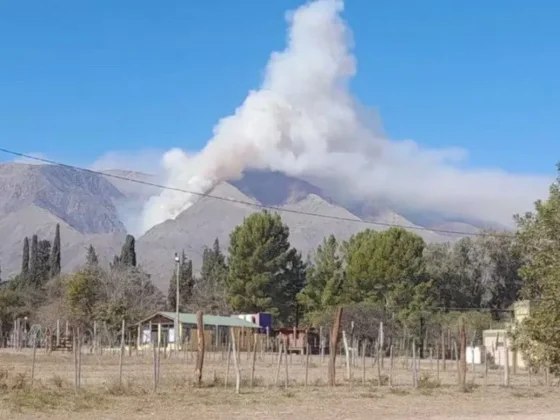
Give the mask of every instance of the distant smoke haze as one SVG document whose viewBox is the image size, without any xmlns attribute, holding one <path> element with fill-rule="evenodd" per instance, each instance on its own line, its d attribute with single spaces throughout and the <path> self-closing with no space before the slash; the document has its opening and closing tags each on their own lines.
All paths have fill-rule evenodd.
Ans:
<svg viewBox="0 0 560 420">
<path fill-rule="evenodd" d="M 345 201 L 374 200 L 400 208 L 440 212 L 446 214 L 510 224 L 512 214 L 531 209 L 534 199 L 546 196 L 551 177 L 518 175 L 495 169 L 463 169 L 457 166 L 468 158 L 464 149 L 426 149 L 411 141 L 392 141 L 383 135 L 378 118 L 349 93 L 348 84 L 358 69 L 352 50 L 352 34 L 341 17 L 344 5 L 342 0 L 317 0 L 287 14 L 289 26 L 285 51 L 271 53 L 261 88 L 250 92 L 234 114 L 220 120 L 214 128 L 213 136 L 201 151 L 189 157 L 182 149 L 172 149 L 163 154 L 162 162 L 166 185 L 199 193 L 206 192 L 220 182 L 239 178 L 245 169 L 270 169 L 313 180 L 334 197 Z M 144 231 L 168 219 L 174 218 L 197 200 L 198 196 L 166 190 L 150 199 L 143 210 L 142 227 Z"/>
</svg>

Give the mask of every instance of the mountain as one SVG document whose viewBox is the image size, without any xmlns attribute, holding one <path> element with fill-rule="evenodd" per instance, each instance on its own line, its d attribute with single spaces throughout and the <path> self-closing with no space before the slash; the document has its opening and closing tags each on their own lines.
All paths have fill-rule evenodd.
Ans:
<svg viewBox="0 0 560 420">
<path fill-rule="evenodd" d="M 100 257 L 103 261 L 115 247 L 120 248 L 120 244 L 126 233 L 125 227 L 119 218 L 114 202 L 123 198 L 122 193 L 113 185 L 98 175 L 65 167 L 49 165 L 10 164 L 0 164 L 0 252 L 0 262 L 4 279 L 19 272 L 23 237 L 36 234 L 42 239 L 53 239 L 56 225 L 60 224 L 63 261 L 65 269 L 71 269 L 81 262 L 83 251 L 89 244 L 98 245 Z"/>
<path fill-rule="evenodd" d="M 282 174 L 281 172 L 249 170 L 244 172 L 243 177 L 239 180 L 229 182 L 247 196 L 252 197 L 265 206 L 279 206 L 287 204 L 296 203 L 311 194 L 321 197 L 326 201 L 332 202 L 323 191 L 317 187 L 303 180 Z"/>
<path fill-rule="evenodd" d="M 199 269 L 204 248 L 218 238 L 226 252 L 230 232 L 250 214 L 264 206 L 281 213 L 283 220 L 290 228 L 290 242 L 305 255 L 316 248 L 326 236 L 332 234 L 343 240 L 366 228 L 385 229 L 394 224 L 402 225 L 414 230 L 427 241 L 444 241 L 456 237 L 433 233 L 420 224 L 388 208 L 379 208 L 373 200 L 349 208 L 338 203 L 310 182 L 276 172 L 260 171 L 247 171 L 241 179 L 219 184 L 210 192 L 213 197 L 203 197 L 173 220 L 169 220 L 156 226 L 137 238 L 137 251 L 139 262 L 150 274 L 159 287 L 166 290 L 174 266 L 173 255 L 184 250 L 193 261 L 195 269 Z M 85 249 L 92 243 L 96 249 L 102 262 L 106 264 L 119 252 L 127 231 L 134 233 L 144 203 L 161 189 L 143 183 L 161 183 L 153 175 L 116 169 L 106 171 L 102 174 L 80 171 L 60 166 L 5 163 L 0 165 L 0 262 L 4 279 L 19 272 L 23 237 L 35 234 L 51 240 L 57 223 L 61 226 L 63 270 L 68 271 L 85 262 Z M 462 230 L 477 229 L 467 223 L 432 217 L 430 223 Z"/>
</svg>

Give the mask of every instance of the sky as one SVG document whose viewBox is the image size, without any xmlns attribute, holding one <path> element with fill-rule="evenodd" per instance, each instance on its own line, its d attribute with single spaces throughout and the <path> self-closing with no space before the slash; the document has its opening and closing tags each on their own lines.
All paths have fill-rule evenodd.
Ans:
<svg viewBox="0 0 560 420">
<path fill-rule="evenodd" d="M 285 40 L 285 12 L 302 3 L 294 0 L 256 1 L 207 0 L 203 2 L 169 1 L 49 1 L 32 0 L 0 3 L 0 72 L 0 145 L 24 152 L 39 153 L 65 160 L 90 160 L 110 150 L 166 149 L 177 146 L 198 150 L 206 143 L 216 122 L 236 108 L 249 89 L 258 85 L 270 51 L 282 48 Z M 469 149 L 469 165 L 500 167 L 510 171 L 551 173 L 560 155 L 560 78 L 560 26 L 557 21 L 560 5 L 552 1 L 491 1 L 452 2 L 447 0 L 349 0 L 343 14 L 353 31 L 359 70 L 351 88 L 363 103 L 376 108 L 381 114 L 385 130 L 392 139 L 412 139 L 426 146 L 457 146 Z"/>
<path fill-rule="evenodd" d="M 101 158 L 105 165 L 144 165 L 148 170 L 162 151 L 177 147 L 191 151 L 201 150 L 210 138 L 219 119 L 232 113 L 242 103 L 249 90 L 260 87 L 270 53 L 286 47 L 286 12 L 304 3 L 294 0 L 257 1 L 207 0 L 203 2 L 173 0 L 165 1 L 56 0 L 0 2 L 0 146 L 78 165 L 90 165 Z M 379 112 L 386 135 L 393 140 L 412 140 L 424 148 L 462 148 L 469 156 L 456 165 L 462 169 L 499 169 L 508 173 L 553 176 L 556 162 L 560 159 L 559 122 L 560 27 L 557 22 L 560 5 L 554 1 L 505 0 L 458 2 L 444 0 L 347 0 L 342 16 L 352 31 L 358 70 L 349 87 L 360 102 Z"/>
</svg>

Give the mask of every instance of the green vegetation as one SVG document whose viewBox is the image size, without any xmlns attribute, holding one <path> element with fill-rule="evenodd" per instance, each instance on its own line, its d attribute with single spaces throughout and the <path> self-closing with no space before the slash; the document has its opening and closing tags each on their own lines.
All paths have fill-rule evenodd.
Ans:
<svg viewBox="0 0 560 420">
<path fill-rule="evenodd" d="M 533 311 L 530 317 L 511 331 L 516 347 L 524 353 L 534 370 L 547 365 L 554 372 L 560 372 L 560 261 L 560 177 L 551 185 L 548 200 L 536 202 L 534 212 L 515 217 L 519 228 L 515 234 L 487 230 L 481 234 L 442 244 L 426 244 L 418 234 L 401 228 L 392 228 L 381 231 L 367 229 L 342 242 L 331 235 L 305 260 L 290 242 L 290 232 L 279 214 L 264 211 L 252 214 L 230 234 L 229 257 L 224 256 L 218 241 L 204 251 L 201 272 L 195 277 L 191 260 L 183 253 L 179 268 L 181 291 L 181 310 L 202 310 L 207 313 L 224 314 L 232 312 L 271 312 L 278 324 L 330 325 L 333 312 L 338 305 L 345 305 L 343 321 L 345 330 L 352 321 L 352 333 L 359 338 L 376 339 L 376 326 L 381 321 L 393 329 L 406 330 L 408 336 L 418 340 L 437 337 L 445 330 L 456 331 L 460 324 L 466 324 L 468 341 L 500 319 L 500 315 L 520 298 L 531 299 Z M 0 319 L 6 328 L 17 316 L 27 316 L 44 324 L 63 316 L 87 328 L 97 319 L 117 328 L 123 318 L 134 322 L 154 310 L 164 308 L 166 300 L 137 262 L 134 236 L 128 235 L 120 253 L 109 267 L 101 267 L 93 245 L 87 249 L 86 263 L 72 274 L 61 274 L 61 238 L 58 226 L 52 242 L 34 236 L 23 238 L 21 273 L 0 288 Z M 166 306 L 175 310 L 175 266 L 169 266 L 170 280 Z"/>
</svg>

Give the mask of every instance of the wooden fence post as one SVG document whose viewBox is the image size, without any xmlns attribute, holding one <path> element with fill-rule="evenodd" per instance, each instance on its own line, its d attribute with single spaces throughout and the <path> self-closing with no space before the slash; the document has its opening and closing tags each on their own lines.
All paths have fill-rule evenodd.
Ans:
<svg viewBox="0 0 560 420">
<path fill-rule="evenodd" d="M 508 387 L 510 383 L 509 374 L 509 348 L 506 346 L 504 346 L 504 373 L 504 386 Z"/>
<path fill-rule="evenodd" d="M 240 380 L 241 382 L 240 374 L 240 370 L 238 356 L 238 352 L 236 346 L 236 342 L 235 333 L 233 329 L 231 329 L 231 334 L 233 358 L 234 368 L 236 372 L 236 394 L 239 394 L 240 390 Z"/>
<path fill-rule="evenodd" d="M 125 321 L 123 318 L 121 328 L 121 344 L 120 348 L 119 369 L 119 387 L 122 387 L 122 383 L 123 363 L 125 347 Z"/>
<path fill-rule="evenodd" d="M 466 381 L 467 364 L 466 357 L 466 334 L 464 321 L 462 321 L 460 329 L 459 362 L 459 384 L 461 392 L 467 392 Z"/>
<path fill-rule="evenodd" d="M 334 321 L 330 336 L 329 361 L 328 367 L 329 377 L 329 384 L 332 388 L 336 385 L 336 368 L 335 364 L 336 360 L 336 350 L 338 346 L 339 340 L 339 335 L 340 327 L 343 311 L 343 307 L 338 307 L 334 317 Z"/>
<path fill-rule="evenodd" d="M 34 382 L 34 376 L 36 359 L 37 341 L 38 337 L 38 333 L 36 332 L 34 337 L 33 340 L 33 351 L 32 358 L 31 377 L 31 386 L 33 386 Z"/>
<path fill-rule="evenodd" d="M 231 359 L 232 348 L 232 344 L 230 340 L 228 338 L 227 356 L 226 369 L 226 373 L 224 383 L 224 388 L 227 388 L 228 384 L 229 375 Z"/>
<path fill-rule="evenodd" d="M 204 325 L 203 320 L 203 312 L 199 310 L 196 314 L 197 326 L 197 334 L 198 342 L 195 372 L 195 376 L 197 384 L 199 386 L 202 382 L 203 368 L 205 349 Z"/>
<path fill-rule="evenodd" d="M 351 375 L 350 358 L 348 345 L 348 341 L 346 335 L 346 333 L 343 329 L 342 334 L 343 342 L 345 354 L 346 366 L 346 379 L 351 382 Z"/>
<path fill-rule="evenodd" d="M 412 373 L 413 387 L 416 388 L 418 387 L 418 381 L 416 367 L 416 349 L 415 340 L 413 340 L 412 343 Z"/>
<path fill-rule="evenodd" d="M 256 360 L 258 336 L 256 332 L 254 334 L 253 350 L 252 357 L 251 372 L 250 381 L 250 385 L 251 389 L 254 385 L 254 381 L 255 369 Z"/>
<path fill-rule="evenodd" d="M 389 386 L 392 387 L 393 387 L 393 374 L 394 356 L 394 347 L 392 344 L 390 347 L 390 363 L 389 382 Z"/>
</svg>

